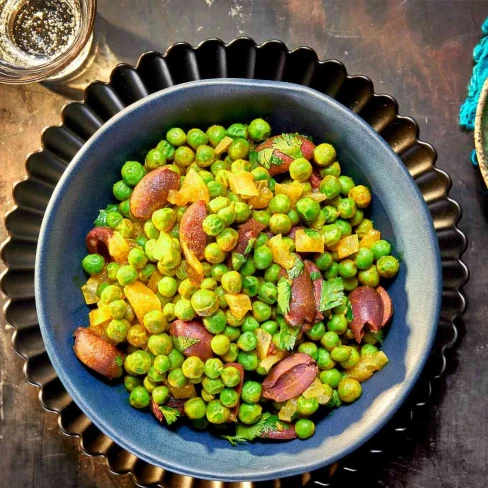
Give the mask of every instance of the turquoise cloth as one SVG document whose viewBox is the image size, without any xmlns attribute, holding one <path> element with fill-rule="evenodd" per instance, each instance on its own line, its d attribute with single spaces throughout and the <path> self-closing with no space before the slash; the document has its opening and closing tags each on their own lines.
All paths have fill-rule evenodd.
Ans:
<svg viewBox="0 0 488 488">
<path fill-rule="evenodd" d="M 482 25 L 483 37 L 479 43 L 474 49 L 473 54 L 473 59 L 475 64 L 470 82 L 468 86 L 468 95 L 460 110 L 459 122 L 462 127 L 470 130 L 474 129 L 475 118 L 477 105 L 481 90 L 485 81 L 488 77 L 488 17 Z"/>
</svg>

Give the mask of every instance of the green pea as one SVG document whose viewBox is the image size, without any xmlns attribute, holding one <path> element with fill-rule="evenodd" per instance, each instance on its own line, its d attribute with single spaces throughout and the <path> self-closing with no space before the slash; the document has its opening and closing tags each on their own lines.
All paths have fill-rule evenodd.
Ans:
<svg viewBox="0 0 488 488">
<path fill-rule="evenodd" d="M 259 328 L 259 324 L 253 317 L 248 315 L 245 318 L 241 328 L 243 332 L 253 332 Z"/>
<path fill-rule="evenodd" d="M 295 425 L 295 430 L 296 434 L 299 439 L 305 440 L 313 436 L 315 431 L 315 424 L 311 420 L 303 418 L 298 420 Z"/>
<path fill-rule="evenodd" d="M 321 233 L 324 237 L 324 242 L 327 247 L 332 247 L 340 241 L 342 237 L 342 232 L 340 228 L 337 224 L 326 225 L 321 229 Z"/>
<path fill-rule="evenodd" d="M 227 226 L 229 226 L 233 224 L 236 218 L 235 206 L 235 202 L 232 202 L 229 206 L 220 210 L 217 215 L 218 215 L 225 224 Z"/>
<path fill-rule="evenodd" d="M 356 212 L 352 218 L 350 220 L 350 225 L 354 227 L 358 225 L 363 221 L 364 217 L 364 212 L 362 209 L 356 208 Z"/>
<path fill-rule="evenodd" d="M 291 229 L 292 225 L 289 217 L 285 214 L 276 213 L 271 216 L 269 224 L 270 230 L 275 234 L 287 234 Z"/>
<path fill-rule="evenodd" d="M 303 219 L 308 224 L 316 220 L 320 212 L 320 204 L 308 197 L 299 199 L 296 206 L 296 209 L 301 219 Z"/>
<path fill-rule="evenodd" d="M 205 362 L 204 369 L 205 374 L 208 378 L 212 379 L 216 379 L 220 377 L 220 371 L 223 366 L 223 364 L 221 360 L 217 358 L 210 358 Z"/>
<path fill-rule="evenodd" d="M 327 351 L 331 352 L 334 348 L 339 346 L 342 345 L 341 339 L 337 333 L 333 331 L 328 331 L 322 336 L 321 340 L 321 344 Z"/>
<path fill-rule="evenodd" d="M 222 332 L 225 328 L 226 324 L 226 320 L 225 313 L 219 309 L 213 314 L 207 317 L 204 317 L 203 320 L 204 325 L 209 332 L 213 334 L 218 334 Z"/>
<path fill-rule="evenodd" d="M 152 392 L 152 398 L 154 402 L 158 405 L 163 405 L 168 399 L 170 395 L 170 393 L 169 389 L 165 386 L 157 386 Z"/>
<path fill-rule="evenodd" d="M 223 160 L 218 160 L 211 164 L 210 170 L 215 177 L 219 172 L 223 170 L 226 171 L 230 169 L 230 162 L 222 161 Z"/>
<path fill-rule="evenodd" d="M 266 269 L 264 274 L 264 278 L 266 282 L 275 283 L 277 283 L 279 276 L 279 275 L 281 268 L 278 264 L 274 263 L 272 263 Z"/>
<path fill-rule="evenodd" d="M 359 281 L 357 277 L 358 276 L 355 276 L 351 278 L 343 278 L 343 282 L 344 290 L 348 292 L 352 291 L 359 286 Z"/>
<path fill-rule="evenodd" d="M 204 362 L 200 358 L 195 356 L 190 357 L 186 358 L 181 367 L 183 373 L 186 378 L 191 379 L 198 379 L 203 375 L 204 371 Z"/>
<path fill-rule="evenodd" d="M 358 362 L 360 358 L 360 355 L 356 348 L 351 348 L 351 353 L 349 357 L 346 361 L 342 361 L 340 364 L 342 368 L 347 370 L 348 369 L 353 368 Z"/>
<path fill-rule="evenodd" d="M 134 376 L 126 375 L 124 378 L 124 385 L 126 389 L 128 392 L 132 392 L 135 387 L 143 385 L 142 384 L 142 379 Z"/>
<path fill-rule="evenodd" d="M 271 134 L 271 128 L 268 122 L 260 118 L 252 120 L 248 128 L 249 135 L 255 142 L 259 142 L 264 140 L 268 138 Z"/>
<path fill-rule="evenodd" d="M 119 268 L 116 276 L 118 281 L 120 285 L 125 286 L 134 283 L 138 277 L 138 272 L 133 266 L 127 265 Z"/>
<path fill-rule="evenodd" d="M 325 332 L 325 327 L 324 323 L 321 321 L 313 325 L 313 326 L 306 334 L 311 340 L 318 341 L 322 338 Z"/>
<path fill-rule="evenodd" d="M 155 211 L 152 215 L 151 220 L 154 225 L 158 231 L 167 232 L 173 227 L 176 222 L 176 214 L 174 210 L 169 208 L 164 208 Z"/>
<path fill-rule="evenodd" d="M 131 266 L 135 268 L 140 270 L 141 269 L 146 265 L 148 260 L 144 252 L 144 251 L 141 250 L 137 248 L 132 248 L 134 249 L 131 249 L 128 255 L 128 261 Z"/>
<path fill-rule="evenodd" d="M 175 304 L 174 309 L 174 313 L 177 318 L 184 321 L 192 320 L 196 315 L 195 311 L 190 300 L 182 298 Z"/>
<path fill-rule="evenodd" d="M 162 354 L 155 357 L 154 361 L 153 366 L 155 370 L 162 374 L 167 372 L 169 370 L 170 366 L 170 361 L 167 355 L 162 355 Z"/>
<path fill-rule="evenodd" d="M 124 182 L 126 181 L 120 180 L 113 185 L 113 194 L 116 199 L 122 201 L 129 199 L 132 193 L 132 188 Z"/>
<path fill-rule="evenodd" d="M 213 198 L 221 196 L 225 196 L 226 192 L 226 188 L 225 187 L 222 183 L 215 181 L 210 181 L 207 185 L 210 197 Z"/>
<path fill-rule="evenodd" d="M 299 352 L 307 354 L 313 358 L 311 359 L 317 360 L 318 352 L 318 348 L 316 344 L 312 342 L 304 342 L 299 345 L 298 350 Z"/>
<path fill-rule="evenodd" d="M 248 137 L 248 131 L 247 126 L 241 123 L 234 123 L 227 129 L 226 134 L 229 138 L 230 137 L 234 139 L 236 138 L 240 138 L 247 139 Z"/>
<path fill-rule="evenodd" d="M 121 320 L 115 319 L 111 320 L 106 330 L 108 337 L 112 340 L 117 343 L 123 342 L 126 338 L 130 325 L 126 320 Z M 115 301 L 111 303 L 116 303 Z"/>
<path fill-rule="evenodd" d="M 142 178 L 146 175 L 146 171 L 144 167 L 138 162 L 134 161 L 127 161 L 123 166 L 121 172 L 123 180 L 127 185 L 132 186 L 136 186 Z"/>
<path fill-rule="evenodd" d="M 347 320 L 345 316 L 341 314 L 334 314 L 332 316 L 327 323 L 327 329 L 330 331 L 336 332 L 338 335 L 342 335 L 347 329 Z"/>
<path fill-rule="evenodd" d="M 219 304 L 219 309 L 224 309 L 228 307 L 225 297 L 226 292 L 225 291 L 221 286 L 218 286 L 218 287 L 214 289 L 214 292 L 217 296 Z"/>
<path fill-rule="evenodd" d="M 129 400 L 132 407 L 137 408 L 144 408 L 148 406 L 151 400 L 151 396 L 146 388 L 142 386 L 137 386 L 131 391 Z"/>
<path fill-rule="evenodd" d="M 321 177 L 323 178 L 326 176 L 330 175 L 334 176 L 338 178 L 341 174 L 341 168 L 340 164 L 336 161 L 329 166 L 321 169 L 320 172 Z"/>
<path fill-rule="evenodd" d="M 247 331 L 240 335 L 240 336 L 237 342 L 238 347 L 242 350 L 247 352 L 255 349 L 257 345 L 257 340 L 256 336 L 253 331 L 252 333 L 251 331 Z"/>
<path fill-rule="evenodd" d="M 269 320 L 261 324 L 261 328 L 267 332 L 272 335 L 278 332 L 278 325 L 276 321 L 272 320 Z"/>
<path fill-rule="evenodd" d="M 237 325 L 230 325 L 230 324 L 225 327 L 223 334 L 227 336 L 231 342 L 237 341 L 240 335 L 241 335 L 241 331 Z"/>
<path fill-rule="evenodd" d="M 256 270 L 252 257 L 246 260 L 246 261 L 242 266 L 240 270 L 241 275 L 245 277 L 249 277 L 255 274 Z"/>
<path fill-rule="evenodd" d="M 268 210 L 253 210 L 252 213 L 252 218 L 266 227 L 268 227 L 270 222 L 271 214 Z"/>
<path fill-rule="evenodd" d="M 290 220 L 292 224 L 292 226 L 298 224 L 300 220 L 300 217 L 298 213 L 295 209 L 290 209 L 286 214 Z"/>
<path fill-rule="evenodd" d="M 119 264 L 115 262 L 110 262 L 112 263 L 108 263 L 106 268 L 107 272 L 108 279 L 111 281 L 115 281 L 116 279 L 116 274 L 119 268 L 120 268 L 120 264 Z"/>
<path fill-rule="evenodd" d="M 225 407 L 232 408 L 238 404 L 239 400 L 239 396 L 235 389 L 229 388 L 224 388 L 220 394 L 219 398 L 221 402 Z"/>
<path fill-rule="evenodd" d="M 181 388 L 187 385 L 188 384 L 188 380 L 186 376 L 184 374 L 181 368 L 176 368 L 169 372 L 167 379 L 168 379 L 168 383 L 174 388 Z"/>
<path fill-rule="evenodd" d="M 339 263 L 339 267 L 338 269 L 339 275 L 343 278 L 350 278 L 354 277 L 357 273 L 357 268 L 355 262 L 351 259 L 344 259 Z"/>
<path fill-rule="evenodd" d="M 120 221 L 115 230 L 121 234 L 123 238 L 130 238 L 132 235 L 133 230 L 134 226 L 131 220 L 129 219 L 125 219 L 125 218 Z"/>
<path fill-rule="evenodd" d="M 241 319 L 236 318 L 229 309 L 225 313 L 225 320 L 227 321 L 227 325 L 229 325 L 232 327 L 240 327 L 244 322 L 244 317 Z M 239 335 L 240 333 L 240 328 L 239 330 Z M 231 339 L 231 340 L 235 340 L 236 339 Z M 232 336 L 234 337 L 236 338 L 236 336 Z"/>
<path fill-rule="evenodd" d="M 210 290 L 200 289 L 193 294 L 191 298 L 191 305 L 195 311 L 198 315 L 203 317 L 207 317 L 211 315 L 216 312 L 219 307 L 218 299 L 214 292 Z"/>
<path fill-rule="evenodd" d="M 147 374 L 147 378 L 155 385 L 162 382 L 166 379 L 166 373 L 161 373 L 154 368 L 152 365 Z"/>
<path fill-rule="evenodd" d="M 215 158 L 215 153 L 214 149 L 210 146 L 206 145 L 200 145 L 196 150 L 196 154 L 195 159 L 196 163 L 202 168 L 209 167 L 214 162 Z"/>
<path fill-rule="evenodd" d="M 187 134 L 187 144 L 194 150 L 195 150 L 199 147 L 208 143 L 208 138 L 206 134 L 202 131 L 199 129 L 191 129 Z"/>
<path fill-rule="evenodd" d="M 327 167 L 331 165 L 335 161 L 337 156 L 334 148 L 331 144 L 323 143 L 315 147 L 314 152 L 314 160 L 317 164 L 319 166 L 323 167 Z"/>
<path fill-rule="evenodd" d="M 339 204 L 337 208 L 338 215 L 342 218 L 347 219 L 351 219 L 355 214 L 357 209 L 354 200 L 353 200 L 349 198 L 343 198 Z"/>
<path fill-rule="evenodd" d="M 255 248 L 253 255 L 253 263 L 256 269 L 263 270 L 267 268 L 272 264 L 273 256 L 271 249 L 265 245 L 263 245 Z"/>
<path fill-rule="evenodd" d="M 259 286 L 259 282 L 256 276 L 244 276 L 242 280 L 242 289 L 243 293 L 250 297 L 254 297 L 258 294 Z"/>
<path fill-rule="evenodd" d="M 355 187 L 355 185 L 354 181 L 349 177 L 344 175 L 339 177 L 339 181 L 341 185 L 341 194 L 345 197 L 347 197 L 351 189 Z"/>
<path fill-rule="evenodd" d="M 149 312 L 144 315 L 143 320 L 144 325 L 149 332 L 153 334 L 158 334 L 166 331 L 170 328 L 167 320 L 162 311 L 158 310 L 154 310 Z"/>
<path fill-rule="evenodd" d="M 228 353 L 222 356 L 222 358 L 225 362 L 229 363 L 230 362 L 235 362 L 237 359 L 239 354 L 239 350 L 236 343 L 231 343 L 230 349 L 229 349 Z M 228 327 L 231 328 L 233 327 Z"/>
<path fill-rule="evenodd" d="M 242 289 L 242 278 L 240 274 L 236 271 L 229 271 L 222 276 L 221 280 L 222 286 L 226 292 L 236 294 L 240 293 Z"/>
<path fill-rule="evenodd" d="M 195 158 L 195 154 L 193 150 L 186 146 L 180 146 L 175 152 L 175 156 L 174 160 L 176 164 L 183 167 L 187 167 L 191 165 Z"/>
<path fill-rule="evenodd" d="M 331 353 L 331 356 L 333 360 L 341 363 L 348 360 L 351 355 L 352 348 L 349 346 L 342 346 L 342 345 L 333 349 Z"/>
<path fill-rule="evenodd" d="M 323 252 L 325 253 L 317 254 L 315 255 L 313 261 L 315 264 L 319 269 L 319 270 L 324 271 L 328 270 L 332 265 L 333 261 L 331 254 L 328 252 Z"/>
<path fill-rule="evenodd" d="M 153 170 L 166 164 L 166 156 L 162 151 L 157 148 L 150 150 L 147 154 L 145 158 L 145 165 L 148 170 Z"/>
<path fill-rule="evenodd" d="M 339 179 L 332 175 L 328 175 L 321 181 L 319 189 L 321 193 L 325 195 L 329 200 L 340 195 L 342 188 Z"/>
<path fill-rule="evenodd" d="M 118 320 L 123 319 L 127 310 L 126 302 L 123 300 L 118 299 L 120 300 L 115 300 L 110 302 L 109 306 L 111 315 L 112 315 L 112 318 Z M 120 342 L 122 341 L 117 341 Z"/>
<path fill-rule="evenodd" d="M 207 245 L 205 249 L 205 258 L 208 262 L 213 264 L 222 263 L 226 257 L 226 253 L 222 251 L 216 242 L 214 242 Z"/>
<path fill-rule="evenodd" d="M 234 387 L 238 385 L 240 381 L 241 377 L 240 372 L 235 367 L 231 366 L 226 366 L 221 372 L 221 378 L 225 386 L 230 387 Z"/>
<path fill-rule="evenodd" d="M 380 277 L 378 273 L 377 268 L 374 264 L 370 268 L 363 270 L 359 271 L 358 276 L 359 281 L 362 285 L 369 286 L 374 288 L 378 286 L 380 281 Z"/>
<path fill-rule="evenodd" d="M 334 223 L 337 219 L 338 215 L 337 209 L 333 206 L 331 205 L 326 205 L 322 210 L 325 216 L 325 223 L 330 224 Z"/>
<path fill-rule="evenodd" d="M 154 264 L 150 263 L 148 263 L 140 270 L 139 275 L 139 279 L 144 282 L 148 282 L 151 277 L 153 273 L 157 268 Z"/>
<path fill-rule="evenodd" d="M 356 380 L 351 378 L 343 378 L 339 384 L 337 391 L 340 399 L 347 403 L 351 403 L 358 399 L 361 396 L 362 390 L 361 384 Z"/>
<path fill-rule="evenodd" d="M 328 270 L 325 271 L 323 275 L 326 280 L 336 278 L 338 275 L 338 264 L 337 262 L 333 262 L 331 266 Z"/>
<path fill-rule="evenodd" d="M 187 139 L 187 137 L 185 133 L 182 129 L 178 128 L 171 128 L 166 134 L 166 138 L 169 143 L 174 146 L 181 146 L 186 143 Z"/>
<path fill-rule="evenodd" d="M 211 343 L 211 347 L 213 352 L 218 355 L 223 355 L 227 353 L 230 347 L 230 340 L 226 335 L 222 334 L 217 334 L 212 338 Z"/>
<path fill-rule="evenodd" d="M 225 136 L 226 132 L 225 128 L 219 125 L 213 125 L 207 129 L 206 134 L 208 138 L 208 140 L 211 146 L 216 147 L 219 143 Z"/>
<path fill-rule="evenodd" d="M 82 261 L 82 266 L 85 272 L 92 276 L 101 273 L 104 267 L 105 263 L 103 256 L 96 254 L 88 254 Z"/>
<path fill-rule="evenodd" d="M 262 385 L 255 381 L 246 381 L 243 385 L 242 391 L 241 393 L 241 397 L 243 401 L 249 404 L 256 404 L 260 401 L 262 393 Z"/>
<path fill-rule="evenodd" d="M 225 224 L 220 217 L 214 214 L 206 216 L 203 222 L 203 229 L 206 234 L 210 236 L 215 236 L 224 230 Z"/>
<path fill-rule="evenodd" d="M 389 242 L 385 240 L 378 240 L 371 246 L 371 250 L 373 253 L 375 260 L 378 261 L 381 257 L 390 255 L 391 253 L 391 246 Z"/>
<path fill-rule="evenodd" d="M 246 139 L 240 138 L 235 138 L 228 150 L 228 154 L 231 159 L 235 161 L 238 160 L 243 160 L 247 158 L 249 153 L 250 148 L 250 144 Z"/>
<path fill-rule="evenodd" d="M 178 285 L 177 281 L 173 277 L 165 276 L 158 283 L 158 291 L 163 297 L 167 297 L 169 298 L 173 297 L 176 293 L 178 289 Z"/>
<path fill-rule="evenodd" d="M 230 409 L 226 407 L 222 404 L 220 400 L 214 400 L 207 403 L 206 416 L 208 421 L 213 424 L 221 424 L 225 423 L 229 420 L 230 416 Z"/>
<path fill-rule="evenodd" d="M 270 200 L 268 208 L 272 214 L 279 213 L 285 214 L 289 212 L 291 208 L 291 200 L 287 195 L 283 194 L 276 195 Z"/>
<path fill-rule="evenodd" d="M 266 233 L 260 232 L 256 238 L 256 239 L 254 247 L 256 249 L 259 247 L 264 246 L 269 240 L 269 238 Z"/>
<path fill-rule="evenodd" d="M 355 232 L 359 237 L 361 239 L 365 236 L 368 231 L 373 229 L 373 224 L 371 220 L 369 219 L 365 219 L 356 227 Z"/>
<path fill-rule="evenodd" d="M 360 352 L 361 357 L 373 355 L 377 353 L 378 352 L 378 348 L 372 344 L 365 344 L 363 345 L 362 346 Z"/>
<path fill-rule="evenodd" d="M 318 410 L 319 406 L 318 400 L 315 398 L 306 399 L 302 396 L 300 396 L 297 401 L 297 410 L 299 414 L 308 416 L 313 414 Z"/>
<path fill-rule="evenodd" d="M 342 402 L 340 398 L 339 397 L 337 390 L 334 389 L 332 392 L 332 396 L 326 406 L 329 408 L 337 408 L 341 406 Z"/>
<path fill-rule="evenodd" d="M 253 176 L 255 181 L 267 181 L 271 178 L 270 177 L 268 170 L 263 167 L 259 166 L 250 171 Z"/>
<path fill-rule="evenodd" d="M 123 292 L 120 287 L 114 285 L 110 285 L 105 287 L 101 293 L 100 300 L 102 304 L 109 304 L 115 301 L 119 301 L 123 299 Z"/>
<path fill-rule="evenodd" d="M 219 247 L 222 251 L 227 252 L 231 251 L 237 244 L 239 236 L 237 230 L 230 228 L 226 228 L 216 236 L 216 241 Z"/>
<path fill-rule="evenodd" d="M 373 263 L 374 259 L 374 255 L 372 251 L 370 249 L 366 248 L 360 248 L 356 255 L 355 262 L 358 269 L 363 270 L 370 268 L 370 267 Z"/>
<path fill-rule="evenodd" d="M 236 202 L 235 205 L 235 212 L 236 216 L 235 218 L 235 222 L 240 223 L 244 222 L 248 220 L 251 214 L 251 210 L 249 206 L 245 203 L 241 202 Z"/>
<path fill-rule="evenodd" d="M 262 409 L 261 405 L 257 404 L 252 404 L 242 403 L 239 408 L 238 417 L 241 422 L 246 425 L 250 425 L 254 424 L 261 418 L 262 414 Z"/>
<path fill-rule="evenodd" d="M 126 365 L 133 373 L 137 375 L 141 375 L 146 374 L 151 366 L 152 361 L 151 357 L 148 352 L 141 350 L 137 350 L 126 357 L 125 361 Z"/>
<path fill-rule="evenodd" d="M 268 187 L 274 194 L 275 190 L 276 180 L 274 178 L 270 178 L 268 182 Z"/>
<path fill-rule="evenodd" d="M 252 304 L 252 314 L 255 319 L 259 322 L 263 322 L 268 320 L 271 316 L 271 306 L 261 301 L 256 300 Z"/>
<path fill-rule="evenodd" d="M 339 384 L 342 379 L 342 374 L 336 369 L 334 368 L 329 370 L 323 371 L 321 371 L 320 375 L 320 379 L 323 384 L 327 384 L 328 385 L 332 388 L 337 388 Z"/>
<path fill-rule="evenodd" d="M 347 221 L 342 219 L 337 219 L 335 224 L 339 227 L 341 231 L 342 237 L 344 237 L 348 236 L 352 234 L 352 228 L 351 224 Z"/>
<path fill-rule="evenodd" d="M 106 220 L 108 226 L 114 229 L 118 228 L 117 227 L 123 219 L 123 217 L 120 213 L 115 211 L 112 211 L 107 213 Z"/>
<path fill-rule="evenodd" d="M 364 208 L 368 206 L 371 202 L 372 197 L 369 189 L 363 185 L 359 185 L 354 187 L 350 190 L 348 194 L 349 198 L 353 199 L 359 208 Z"/>
<path fill-rule="evenodd" d="M 385 278 L 390 278 L 394 277 L 397 273 L 399 269 L 399 265 L 398 261 L 395 257 L 391 256 L 383 256 L 378 259 L 376 267 L 377 267 L 378 275 Z"/>
<path fill-rule="evenodd" d="M 258 290 L 258 298 L 263 302 L 269 305 L 273 305 L 276 301 L 278 296 L 278 291 L 276 286 L 272 283 L 268 283 L 264 282 L 266 283 L 261 284 Z"/>
<path fill-rule="evenodd" d="M 175 147 L 166 140 L 163 140 L 158 143 L 156 149 L 160 151 L 163 156 L 169 161 L 174 159 Z"/>
<path fill-rule="evenodd" d="M 217 196 L 219 197 L 214 198 L 208 203 L 208 207 L 211 213 L 215 214 L 217 213 L 222 209 L 230 205 L 230 199 L 224 196 Z"/>
<path fill-rule="evenodd" d="M 307 159 L 303 158 L 298 158 L 293 161 L 290 166 L 289 171 L 291 178 L 300 182 L 307 182 L 312 174 L 313 169 L 311 163 Z"/>
<path fill-rule="evenodd" d="M 221 282 L 222 276 L 229 271 L 229 269 L 225 264 L 220 263 L 212 265 L 211 270 L 211 275 L 217 282 Z"/>
</svg>

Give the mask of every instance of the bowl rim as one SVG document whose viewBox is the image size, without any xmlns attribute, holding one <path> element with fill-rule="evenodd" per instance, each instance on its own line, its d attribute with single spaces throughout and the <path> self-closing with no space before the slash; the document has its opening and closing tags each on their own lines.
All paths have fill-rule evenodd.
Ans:
<svg viewBox="0 0 488 488">
<path fill-rule="evenodd" d="M 191 81 L 158 91 L 138 101 L 123 109 L 97 130 L 76 155 L 61 177 L 51 197 L 42 222 L 36 254 L 35 281 L 35 298 L 41 332 L 48 355 L 62 383 L 77 405 L 100 430 L 123 448 L 145 461 L 182 474 L 211 480 L 216 479 L 233 482 L 238 481 L 259 481 L 273 479 L 278 474 L 283 477 L 314 470 L 339 460 L 357 449 L 382 429 L 401 406 L 417 381 L 424 367 L 433 344 L 437 329 L 441 306 L 442 288 L 441 260 L 437 238 L 429 211 L 420 191 L 402 161 L 381 136 L 364 120 L 338 101 L 314 89 L 288 82 L 239 78 L 226 78 Z M 55 344 L 46 328 L 47 315 L 43 305 L 46 298 L 43 292 L 43 280 L 41 258 L 46 246 L 48 229 L 52 224 L 51 214 L 59 203 L 65 186 L 78 168 L 80 162 L 91 149 L 100 135 L 108 132 L 122 120 L 154 100 L 175 92 L 183 92 L 198 86 L 255 86 L 286 90 L 317 98 L 322 103 L 332 105 L 340 112 L 360 126 L 365 133 L 392 156 L 400 170 L 411 183 L 411 189 L 418 199 L 423 216 L 431 224 L 428 229 L 429 240 L 434 243 L 435 267 L 432 272 L 436 285 L 436 296 L 433 304 L 434 318 L 427 340 L 424 345 L 420 360 L 413 369 L 409 377 L 402 380 L 400 392 L 390 403 L 384 417 L 346 447 L 319 463 L 300 464 L 277 472 L 270 471 L 249 475 L 224 475 L 210 471 L 204 472 L 197 471 L 183 464 L 166 464 L 163 458 L 155 458 L 140 450 L 137 446 L 127 442 L 103 420 L 103 416 L 98 416 L 83 399 L 69 379 L 57 353 Z"/>
</svg>

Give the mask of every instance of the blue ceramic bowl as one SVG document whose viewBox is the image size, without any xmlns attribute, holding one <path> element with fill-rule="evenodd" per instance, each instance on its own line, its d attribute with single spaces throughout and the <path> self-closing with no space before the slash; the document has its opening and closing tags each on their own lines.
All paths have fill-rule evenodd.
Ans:
<svg viewBox="0 0 488 488">
<path fill-rule="evenodd" d="M 400 160 L 389 147 L 364 121 L 337 102 L 311 89 L 287 83 L 228 79 L 192 82 L 158 92 L 127 108 L 104 125 L 81 150 L 62 177 L 51 199 L 44 218 L 37 253 L 35 284 L 36 300 L 42 334 L 51 360 L 64 386 L 77 404 L 98 428 L 123 447 L 148 462 L 176 472 L 196 477 L 231 481 L 272 479 L 310 471 L 331 463 L 353 451 L 381 429 L 403 402 L 420 374 L 432 345 L 439 315 L 441 296 L 441 268 L 437 240 L 429 213 L 420 192 Z M 331 142 L 336 148 L 344 172 L 373 189 L 372 217 L 384 237 L 393 243 L 395 253 L 402 258 L 401 272 L 388 288 L 395 308 L 394 318 L 383 348 L 391 362 L 364 384 L 362 397 L 352 405 L 342 407 L 319 421 L 314 437 L 306 441 L 243 444 L 235 447 L 217 436 L 183 426 L 173 431 L 160 426 L 150 413 L 130 408 L 124 385 L 103 382 L 77 360 L 72 350 L 74 329 L 88 324 L 88 309 L 78 286 L 85 279 L 80 263 L 86 253 L 85 237 L 98 213 L 111 199 L 111 185 L 120 178 L 120 168 L 126 160 L 143 160 L 143 155 L 161 139 L 169 127 L 206 127 L 214 123 L 228 124 L 237 121 L 249 121 L 258 115 L 268 119 L 275 133 L 296 131 L 313 136 L 314 140 Z"/>
</svg>

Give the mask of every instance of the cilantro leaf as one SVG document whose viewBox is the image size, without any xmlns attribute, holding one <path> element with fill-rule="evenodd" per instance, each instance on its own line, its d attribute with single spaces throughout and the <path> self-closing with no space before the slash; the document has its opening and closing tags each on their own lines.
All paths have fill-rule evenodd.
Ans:
<svg viewBox="0 0 488 488">
<path fill-rule="evenodd" d="M 165 419 L 168 426 L 175 422 L 180 415 L 180 413 L 177 409 L 170 407 L 164 406 L 160 406 L 159 409 L 162 413 Z"/>
<path fill-rule="evenodd" d="M 249 151 L 249 155 L 248 159 L 251 164 L 253 167 L 257 165 L 259 162 L 258 152 L 254 150 Z"/>
<path fill-rule="evenodd" d="M 384 334 L 383 330 L 381 330 L 377 332 L 371 332 L 371 333 L 382 345 L 384 338 Z"/>
<path fill-rule="evenodd" d="M 115 362 L 116 366 L 121 366 L 123 365 L 123 361 L 122 357 L 118 355 L 117 357 L 116 355 Z"/>
<path fill-rule="evenodd" d="M 354 316 L 351 303 L 350 303 L 348 299 L 347 303 L 346 316 L 346 318 L 348 322 L 352 322 L 354 320 Z"/>
<path fill-rule="evenodd" d="M 304 264 L 302 260 L 296 255 L 295 256 L 295 262 L 293 266 L 289 271 L 288 269 L 288 275 L 291 279 L 295 279 L 296 278 L 302 274 L 304 268 Z"/>
<path fill-rule="evenodd" d="M 270 159 L 270 164 L 273 165 L 279 165 L 283 164 L 283 160 L 278 157 L 273 153 L 273 154 Z"/>
<path fill-rule="evenodd" d="M 321 300 L 319 310 L 322 311 L 330 310 L 331 309 L 342 304 L 344 295 L 344 288 L 343 283 L 341 278 L 337 277 L 323 282 Z"/>
<path fill-rule="evenodd" d="M 256 424 L 248 426 L 238 423 L 236 427 L 236 434 L 233 436 L 226 435 L 222 437 L 230 442 L 234 446 L 238 443 L 255 440 L 253 439 L 260 437 L 264 434 L 286 428 L 286 424 L 280 421 L 277 415 L 272 415 L 267 411 Z"/>
<path fill-rule="evenodd" d="M 277 285 L 278 296 L 277 301 L 279 314 L 280 313 L 284 315 L 288 313 L 290 309 L 291 291 L 291 285 L 289 280 L 285 277 L 281 277 Z"/>
<path fill-rule="evenodd" d="M 189 348 L 200 341 L 198 339 L 189 337 L 179 336 L 177 337 L 172 337 L 172 341 L 175 348 L 176 349 L 180 352 L 182 352 Z"/>
<path fill-rule="evenodd" d="M 244 255 L 247 254 L 251 251 L 256 240 L 256 238 L 251 238 L 248 243 L 244 252 Z"/>
<path fill-rule="evenodd" d="M 274 149 L 272 148 L 265 148 L 258 152 L 258 163 L 262 166 L 267 169 L 269 169 L 272 163 L 271 164 L 271 159 L 273 155 Z"/>
<path fill-rule="evenodd" d="M 314 281 L 318 279 L 322 278 L 322 274 L 318 271 L 314 271 L 310 273 L 310 277 L 312 281 Z"/>
<path fill-rule="evenodd" d="M 302 142 L 297 135 L 291 134 L 283 134 L 280 136 L 278 136 L 273 139 L 272 146 L 275 149 L 286 155 L 295 159 L 302 158 L 303 154 L 301 150 Z"/>
<path fill-rule="evenodd" d="M 292 327 L 288 325 L 285 319 L 282 315 L 277 315 L 277 321 L 280 328 L 279 337 L 279 345 L 282 350 L 293 350 L 300 328 L 301 327 Z"/>
<path fill-rule="evenodd" d="M 235 271 L 239 271 L 239 270 L 246 261 L 245 257 L 241 254 L 233 251 L 232 256 L 232 266 Z"/>
</svg>

